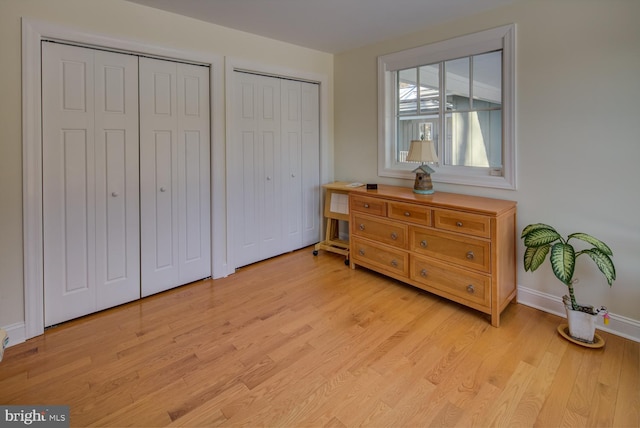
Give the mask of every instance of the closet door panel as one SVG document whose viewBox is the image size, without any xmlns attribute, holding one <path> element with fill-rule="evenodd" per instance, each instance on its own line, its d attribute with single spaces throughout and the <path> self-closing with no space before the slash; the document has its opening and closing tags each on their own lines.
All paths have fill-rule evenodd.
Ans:
<svg viewBox="0 0 640 428">
<path fill-rule="evenodd" d="M 96 181 L 96 253 L 97 310 L 103 309 L 140 298 L 139 221 L 139 146 L 138 123 L 138 61 L 136 56 L 95 51 L 95 107 Z"/>
<path fill-rule="evenodd" d="M 262 154 L 261 158 L 263 174 L 257 186 L 259 190 L 258 208 L 261 212 L 260 221 L 260 260 L 278 255 L 286 251 L 285 240 L 283 234 L 282 222 L 283 210 L 283 185 L 281 177 L 282 166 L 281 157 L 281 96 L 280 79 L 262 76 L 256 76 L 258 83 L 259 102 L 258 119 L 259 139 L 258 143 Z"/>
<path fill-rule="evenodd" d="M 154 141 L 153 152 L 154 191 L 148 195 L 154 202 L 150 218 L 154 220 L 155 226 L 151 236 L 155 253 L 154 269 L 158 271 L 177 268 L 177 259 L 174 253 L 174 231 L 177 218 L 173 201 L 174 197 L 172 168 L 174 163 L 173 144 L 173 133 L 169 131 L 158 131 L 153 133 Z"/>
<path fill-rule="evenodd" d="M 148 295 L 211 276 L 210 181 L 210 145 L 209 68 L 146 58 L 140 58 L 141 200 L 142 295 Z"/>
<path fill-rule="evenodd" d="M 262 160 L 264 172 L 263 177 L 260 177 L 262 190 L 258 195 L 262 201 L 259 208 L 261 212 L 260 220 L 261 226 L 261 254 L 266 258 L 278 254 L 280 236 L 281 232 L 280 221 L 282 211 L 280 198 L 281 194 L 279 188 L 281 181 L 277 175 L 279 173 L 276 150 L 274 146 L 276 143 L 274 133 L 269 131 L 261 133 L 262 148 L 263 156 Z"/>
<path fill-rule="evenodd" d="M 139 58 L 140 112 L 140 205 L 141 227 L 141 265 L 142 297 L 147 296 L 176 286 L 179 282 L 178 235 L 178 225 L 177 134 L 178 130 L 177 105 L 176 63 L 146 58 Z"/>
<path fill-rule="evenodd" d="M 320 162 L 319 93 L 319 84 L 301 83 L 301 155 L 300 160 L 301 164 L 302 210 L 302 247 L 320 242 L 321 234 L 321 221 L 320 202 L 321 198 L 320 177 Z"/>
<path fill-rule="evenodd" d="M 282 170 L 282 177 L 285 188 L 283 194 L 285 207 L 282 218 L 283 227 L 286 232 L 287 242 L 287 250 L 291 251 L 302 247 L 302 216 L 303 198 L 301 167 L 301 116 L 300 112 L 301 94 L 301 82 L 291 81 L 282 81 L 282 162 L 285 166 Z"/>
<path fill-rule="evenodd" d="M 93 231 L 95 223 L 94 216 L 94 206 L 95 196 L 93 192 L 94 182 L 92 167 L 94 156 L 92 140 L 87 130 L 63 130 L 59 148 L 62 153 L 59 173 L 61 179 L 58 183 L 62 191 L 59 195 L 59 211 L 55 214 L 59 215 L 60 235 L 64 260 L 63 264 L 65 284 L 65 292 L 78 295 L 81 291 L 86 292 L 93 298 L 92 290 L 94 286 L 93 276 L 94 272 L 92 260 L 94 254 L 95 238 Z M 52 227 L 48 232 L 53 235 Z M 48 255 L 52 257 L 53 250 Z"/>
<path fill-rule="evenodd" d="M 240 188 L 234 194 L 239 200 L 239 204 L 233 205 L 241 207 L 241 211 L 233 217 L 232 221 L 236 222 L 241 238 L 238 254 L 240 266 L 259 259 L 260 243 L 260 222 L 259 195 L 262 173 L 256 133 L 249 130 L 243 130 L 241 138 L 239 161 L 239 171 L 239 180 Z"/>
<path fill-rule="evenodd" d="M 211 276 L 210 175 L 210 136 L 209 119 L 210 115 L 209 102 L 209 68 L 195 65 L 177 64 L 178 135 L 178 169 L 177 173 L 179 180 L 179 241 L 180 283 L 187 283 Z"/>
<path fill-rule="evenodd" d="M 45 296 L 45 327 L 55 324 L 95 311 L 95 249 L 95 207 L 93 167 L 94 161 L 94 145 L 93 52 L 87 49 L 75 48 L 58 44 L 44 43 L 42 51 L 42 64 L 46 72 L 42 73 L 43 143 L 43 229 L 44 243 L 43 272 Z"/>
<path fill-rule="evenodd" d="M 185 263 L 192 262 L 203 259 L 203 251 L 202 244 L 208 234 L 208 230 L 204 229 L 202 222 L 203 217 L 202 212 L 203 205 L 209 205 L 203 200 L 202 193 L 203 184 L 200 179 L 202 174 L 200 160 L 202 156 L 201 151 L 200 137 L 198 131 L 188 131 L 184 133 L 184 144 L 180 153 L 181 160 L 180 164 L 183 168 L 185 180 L 185 190 L 181 204 L 184 208 L 184 215 L 185 219 L 182 243 L 184 256 L 183 257 Z"/>
<path fill-rule="evenodd" d="M 105 131 L 102 136 L 104 145 L 106 174 L 103 178 L 105 183 L 101 197 L 100 205 L 103 210 L 105 226 L 102 232 L 105 237 L 105 244 L 104 252 L 106 253 L 104 271 L 104 282 L 109 283 L 126 277 L 127 255 L 127 221 L 126 212 L 127 206 L 125 199 L 127 195 L 126 182 L 126 151 L 125 136 L 122 131 Z"/>
<path fill-rule="evenodd" d="M 232 147 L 229 154 L 230 158 L 230 168 L 236 178 L 230 184 L 233 188 L 229 195 L 233 211 L 229 217 L 234 233 L 234 263 L 236 267 L 243 266 L 262 259 L 264 189 L 266 181 L 264 160 L 263 134 L 260 126 L 262 113 L 262 90 L 260 76 L 242 73 L 234 73 L 235 82 L 234 86 L 235 92 L 234 114 L 235 130 Z"/>
</svg>

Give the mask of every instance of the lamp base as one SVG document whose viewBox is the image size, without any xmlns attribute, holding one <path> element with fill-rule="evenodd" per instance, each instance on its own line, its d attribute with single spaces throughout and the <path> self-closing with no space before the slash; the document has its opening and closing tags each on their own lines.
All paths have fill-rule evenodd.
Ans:
<svg viewBox="0 0 640 428">
<path fill-rule="evenodd" d="M 435 193 L 433 189 L 424 190 L 422 189 L 415 189 L 414 187 L 413 191 L 414 193 L 419 194 L 424 194 L 426 195 Z"/>
<path fill-rule="evenodd" d="M 426 166 L 423 165 L 419 168 L 415 170 L 416 174 L 414 185 L 414 193 L 421 194 L 433 194 L 434 191 L 431 178 L 430 173 L 423 170 Z"/>
</svg>

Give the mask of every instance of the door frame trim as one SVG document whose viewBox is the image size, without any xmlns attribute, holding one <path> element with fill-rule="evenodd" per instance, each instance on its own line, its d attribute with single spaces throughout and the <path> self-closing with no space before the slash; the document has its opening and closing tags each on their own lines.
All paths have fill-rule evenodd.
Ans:
<svg viewBox="0 0 640 428">
<path fill-rule="evenodd" d="M 213 125 L 224 123 L 224 101 L 223 97 L 224 79 L 224 58 L 213 54 L 180 49 L 171 49 L 152 44 L 115 36 L 85 32 L 65 26 L 22 17 L 22 128 L 23 168 L 23 257 L 25 340 L 44 333 L 44 287 L 43 264 L 42 147 L 41 40 L 50 39 L 91 47 L 111 49 L 209 65 L 210 71 L 211 205 L 211 235 L 226 231 L 225 162 L 224 127 Z M 211 239 L 212 277 L 226 276 L 227 266 L 226 243 Z"/>
</svg>

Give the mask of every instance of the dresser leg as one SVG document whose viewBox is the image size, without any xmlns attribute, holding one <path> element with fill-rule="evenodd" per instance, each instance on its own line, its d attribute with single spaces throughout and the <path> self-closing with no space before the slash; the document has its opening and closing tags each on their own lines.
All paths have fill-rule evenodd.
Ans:
<svg viewBox="0 0 640 428">
<path fill-rule="evenodd" d="M 496 328 L 499 327 L 500 321 L 500 313 L 495 311 L 491 313 L 491 325 Z"/>
</svg>

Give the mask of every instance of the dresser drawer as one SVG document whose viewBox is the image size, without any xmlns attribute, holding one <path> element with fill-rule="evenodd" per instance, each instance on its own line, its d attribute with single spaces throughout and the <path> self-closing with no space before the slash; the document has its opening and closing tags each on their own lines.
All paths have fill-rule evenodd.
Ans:
<svg viewBox="0 0 640 428">
<path fill-rule="evenodd" d="M 431 209 L 425 206 L 414 204 L 395 202 L 389 202 L 387 206 L 388 213 L 387 214 L 389 218 L 423 225 L 427 226 L 431 226 Z"/>
<path fill-rule="evenodd" d="M 435 289 L 488 308 L 490 307 L 491 289 L 491 278 L 488 276 L 456 268 L 450 266 L 430 259 L 422 258 L 418 256 L 411 256 L 410 278 L 415 281 L 431 289 Z"/>
<path fill-rule="evenodd" d="M 381 242 L 399 248 L 404 249 L 408 249 L 408 226 L 404 224 L 389 221 L 379 218 L 358 214 L 354 214 L 352 229 L 354 235 L 368 238 L 377 242 Z"/>
<path fill-rule="evenodd" d="M 410 227 L 410 250 L 414 252 L 454 263 L 458 265 L 483 271 L 489 273 L 491 269 L 490 258 L 490 243 L 479 239 L 452 234 L 424 228 L 414 227 Z"/>
<path fill-rule="evenodd" d="M 409 256 L 407 252 L 375 244 L 356 237 L 352 239 L 352 244 L 350 256 L 354 261 L 358 261 L 402 276 L 408 277 L 409 265 Z"/>
<path fill-rule="evenodd" d="M 443 210 L 434 210 L 434 227 L 439 229 L 458 232 L 470 235 L 488 238 L 491 238 L 490 222 L 490 218 L 481 215 Z"/>
<path fill-rule="evenodd" d="M 370 214 L 375 215 L 386 217 L 387 213 L 387 205 L 385 201 L 380 199 L 365 196 L 355 195 L 351 195 L 350 204 L 350 208 L 352 211 L 363 212 Z"/>
</svg>

